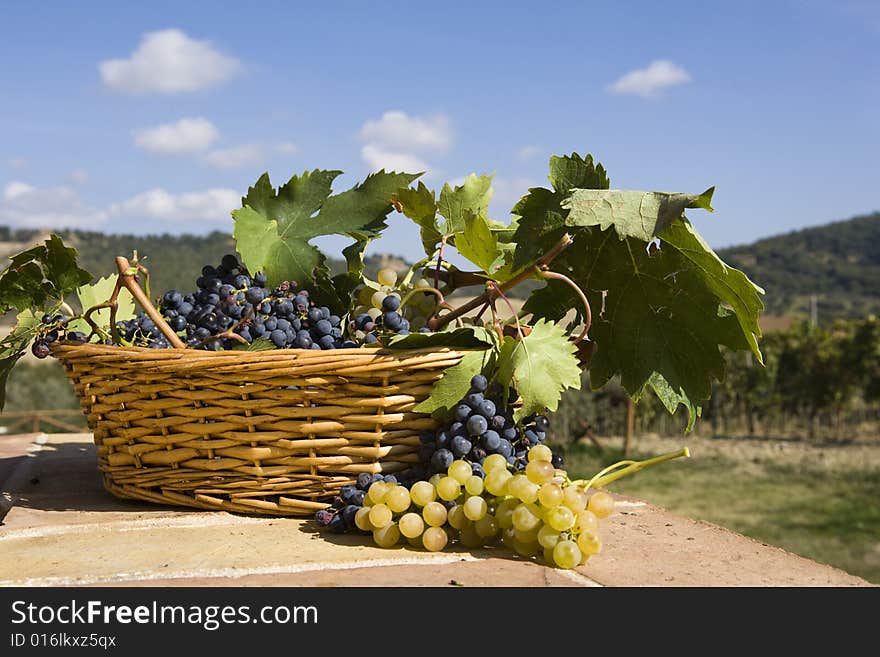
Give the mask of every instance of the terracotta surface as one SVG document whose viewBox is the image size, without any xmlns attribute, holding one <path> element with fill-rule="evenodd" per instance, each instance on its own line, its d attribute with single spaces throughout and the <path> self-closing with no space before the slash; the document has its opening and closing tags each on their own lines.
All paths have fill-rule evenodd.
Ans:
<svg viewBox="0 0 880 657">
<path fill-rule="evenodd" d="M 501 550 L 468 551 L 460 549 L 435 554 L 407 548 L 385 550 L 372 545 L 364 536 L 317 534 L 310 520 L 248 516 L 159 506 L 117 499 L 103 490 L 90 434 L 30 434 L 0 437 L 0 480 L 2 484 L 0 540 L 0 585 L 287 586 L 701 586 L 870 586 L 865 580 L 714 526 L 674 515 L 638 500 L 619 498 L 617 512 L 602 523 L 604 550 L 576 572 L 552 569 Z"/>
</svg>

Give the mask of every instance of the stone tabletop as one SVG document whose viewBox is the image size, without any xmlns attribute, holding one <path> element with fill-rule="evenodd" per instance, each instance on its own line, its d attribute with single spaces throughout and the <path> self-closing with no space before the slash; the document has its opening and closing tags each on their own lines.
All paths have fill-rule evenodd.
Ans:
<svg viewBox="0 0 880 657">
<path fill-rule="evenodd" d="M 592 587 L 597 586 L 658 587 L 776 586 L 795 587 L 871 586 L 867 581 L 832 567 L 811 561 L 711 524 L 677 516 L 641 500 L 618 496 L 616 512 L 602 523 L 604 550 L 575 571 L 560 571 L 502 550 L 448 550 L 437 554 L 408 548 L 380 549 L 361 536 L 317 534 L 310 519 L 247 516 L 158 505 L 118 499 L 103 490 L 91 434 L 43 434 L 0 435 L 0 586 L 450 586 Z"/>
</svg>

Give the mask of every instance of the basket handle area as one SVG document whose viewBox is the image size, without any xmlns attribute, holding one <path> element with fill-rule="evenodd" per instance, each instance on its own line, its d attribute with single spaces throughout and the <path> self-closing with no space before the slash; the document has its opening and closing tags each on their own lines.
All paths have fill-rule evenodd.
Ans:
<svg viewBox="0 0 880 657">
<path fill-rule="evenodd" d="M 133 297 L 175 349 L 186 349 L 187 347 L 175 332 L 171 328 L 154 306 L 138 284 L 135 276 L 138 270 L 133 268 L 125 257 L 119 256 L 115 259 L 119 275 L 119 279 L 122 285 L 131 293 Z"/>
</svg>

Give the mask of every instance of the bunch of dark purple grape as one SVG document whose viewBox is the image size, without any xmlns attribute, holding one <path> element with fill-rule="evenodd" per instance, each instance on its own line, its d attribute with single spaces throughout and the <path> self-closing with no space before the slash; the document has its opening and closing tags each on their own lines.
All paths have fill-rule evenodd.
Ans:
<svg viewBox="0 0 880 657">
<path fill-rule="evenodd" d="M 496 384 L 490 388 L 485 376 L 478 374 L 472 378 L 470 390 L 455 408 L 450 422 L 433 431 L 428 430 L 421 433 L 420 458 L 426 465 L 429 476 L 437 472 L 444 473 L 454 460 L 463 459 L 471 463 L 475 475 L 484 476 L 482 463 L 489 454 L 501 454 L 511 466 L 520 471 L 525 470 L 528 449 L 544 441 L 550 425 L 548 418 L 544 415 L 527 416 L 519 425 L 513 419 L 514 409 L 509 402 L 505 406 L 501 387 Z M 556 467 L 561 467 L 561 461 L 557 459 Z M 511 402 L 517 395 L 508 395 Z"/>
<path fill-rule="evenodd" d="M 59 339 L 63 339 L 80 342 L 86 342 L 86 335 L 81 332 L 75 331 L 68 331 L 67 326 L 69 319 L 66 315 L 60 314 L 50 315 L 45 313 L 41 319 L 40 325 L 37 332 L 37 336 L 31 346 L 31 351 L 34 356 L 41 359 L 48 357 L 50 354 L 50 349 L 49 344 Z"/>
<path fill-rule="evenodd" d="M 160 310 L 172 329 L 184 339 L 188 347 L 215 350 L 231 349 L 237 345 L 263 338 L 276 348 L 331 349 L 359 346 L 356 342 L 344 339 L 341 318 L 331 313 L 328 307 L 318 305 L 311 301 L 307 290 L 297 290 L 297 283 L 283 282 L 274 288 L 267 287 L 266 274 L 258 273 L 251 277 L 235 255 L 229 254 L 223 257 L 219 266 L 205 266 L 196 282 L 198 290 L 187 295 L 172 289 L 161 298 Z M 135 345 L 156 348 L 169 348 L 170 344 L 150 318 L 141 314 L 117 325 L 125 340 Z"/>
</svg>

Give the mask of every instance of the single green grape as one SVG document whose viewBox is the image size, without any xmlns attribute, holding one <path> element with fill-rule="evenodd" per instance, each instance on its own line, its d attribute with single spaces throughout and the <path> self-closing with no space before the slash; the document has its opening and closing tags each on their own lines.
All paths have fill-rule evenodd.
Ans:
<svg viewBox="0 0 880 657">
<path fill-rule="evenodd" d="M 422 516 L 427 524 L 433 527 L 439 527 L 446 523 L 447 519 L 447 510 L 444 505 L 435 501 L 431 501 L 422 510 Z"/>
<path fill-rule="evenodd" d="M 440 498 L 446 501 L 454 501 L 461 495 L 461 485 L 459 481 L 449 476 L 445 476 L 437 483 L 437 492 Z"/>
<path fill-rule="evenodd" d="M 541 485 L 551 481 L 555 475 L 555 469 L 550 462 L 543 460 L 532 460 L 528 462 L 525 471 L 526 475 L 530 481 L 537 485 Z"/>
<path fill-rule="evenodd" d="M 411 501 L 420 507 L 423 507 L 436 499 L 436 491 L 433 485 L 427 481 L 417 481 L 412 486 L 410 490 Z"/>
<path fill-rule="evenodd" d="M 613 513 L 615 505 L 613 497 L 609 494 L 603 491 L 597 491 L 589 499 L 587 508 L 595 514 L 600 519 L 607 517 Z"/>
<path fill-rule="evenodd" d="M 573 527 L 576 519 L 574 512 L 566 506 L 562 505 L 551 508 L 547 511 L 545 520 L 547 524 L 557 531 L 565 531 Z"/>
<path fill-rule="evenodd" d="M 483 462 L 483 469 L 488 474 L 495 470 L 502 470 L 507 471 L 507 462 L 504 456 L 500 454 L 491 454 L 487 456 Z"/>
<path fill-rule="evenodd" d="M 369 515 L 372 507 L 362 507 L 355 513 L 355 524 L 357 528 L 366 531 L 373 531 L 374 528 L 369 519 Z"/>
<path fill-rule="evenodd" d="M 576 567 L 581 561 L 582 555 L 578 546 L 573 540 L 560 540 L 553 549 L 553 559 L 557 566 L 564 569 L 568 569 Z"/>
<path fill-rule="evenodd" d="M 409 539 L 415 538 L 421 536 L 425 528 L 425 524 L 423 518 L 418 513 L 412 512 L 408 512 L 401 517 L 398 522 L 400 533 L 404 536 Z"/>
<path fill-rule="evenodd" d="M 463 506 L 464 514 L 469 520 L 476 522 L 485 516 L 488 510 L 488 505 L 485 499 L 478 495 L 472 495 L 466 499 Z"/>
<path fill-rule="evenodd" d="M 531 462 L 537 460 L 549 462 L 552 461 L 552 452 L 550 448 L 543 444 L 538 444 L 531 448 L 528 453 L 528 461 Z"/>
<path fill-rule="evenodd" d="M 552 549 L 561 539 L 561 532 L 548 525 L 542 525 L 537 534 L 537 540 L 543 547 Z"/>
<path fill-rule="evenodd" d="M 384 268 L 379 270 L 377 277 L 378 282 L 382 285 L 392 286 L 392 287 L 396 285 L 398 278 L 397 272 L 395 270 L 388 268 Z"/>
<path fill-rule="evenodd" d="M 484 488 L 484 483 L 482 478 L 475 475 L 470 475 L 464 483 L 466 492 L 471 495 L 482 495 Z"/>
<path fill-rule="evenodd" d="M 447 511 L 447 521 L 449 525 L 458 530 L 461 530 L 465 525 L 467 518 L 464 511 L 464 506 L 457 504 L 448 510 Z"/>
<path fill-rule="evenodd" d="M 536 528 L 542 522 L 539 513 L 530 505 L 521 502 L 514 510 L 512 516 L 512 523 L 514 528 L 523 531 L 528 531 Z"/>
<path fill-rule="evenodd" d="M 389 523 L 389 524 L 373 531 L 373 538 L 375 543 L 381 547 L 386 548 L 394 547 L 400 539 L 401 534 L 396 523 Z"/>
<path fill-rule="evenodd" d="M 369 520 L 375 529 L 382 528 L 388 525 L 392 522 L 393 515 L 391 510 L 385 503 L 379 503 L 370 508 L 369 515 Z"/>
<path fill-rule="evenodd" d="M 411 502 L 410 491 L 404 487 L 399 485 L 395 485 L 391 489 L 387 491 L 383 502 L 395 513 L 399 513 L 407 510 L 410 506 Z"/>
<path fill-rule="evenodd" d="M 422 536 L 422 542 L 424 547 L 428 550 L 434 552 L 440 551 L 445 547 L 448 542 L 448 536 L 445 530 L 438 526 L 431 526 L 425 530 Z M 430 504 L 439 504 L 433 502 Z"/>
<path fill-rule="evenodd" d="M 448 469 L 448 476 L 453 478 L 461 484 L 465 484 L 468 478 L 472 476 L 472 468 L 470 464 L 463 460 L 456 460 L 451 463 Z"/>
<path fill-rule="evenodd" d="M 546 483 L 539 488 L 538 499 L 541 505 L 549 509 L 558 506 L 563 503 L 564 495 L 563 490 L 559 485 L 552 483 Z"/>
</svg>

